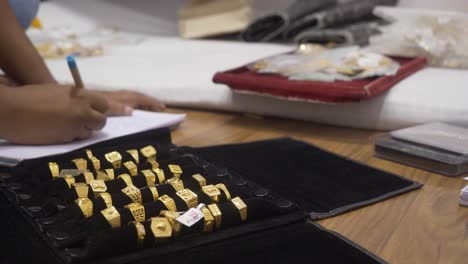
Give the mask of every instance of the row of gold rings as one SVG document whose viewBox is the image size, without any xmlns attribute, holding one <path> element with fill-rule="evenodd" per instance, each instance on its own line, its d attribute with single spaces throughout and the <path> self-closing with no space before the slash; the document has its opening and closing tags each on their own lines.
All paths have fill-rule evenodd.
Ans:
<svg viewBox="0 0 468 264">
<path fill-rule="evenodd" d="M 88 218 L 92 216 L 93 214 L 93 202 L 88 198 L 79 198 L 75 200 L 75 202 L 81 210 L 85 218 Z"/>
<path fill-rule="evenodd" d="M 198 199 L 197 194 L 196 194 L 189 189 L 182 189 L 184 190 L 177 191 L 176 194 L 178 196 L 185 202 L 188 208 L 195 208 L 198 204 Z"/>
<path fill-rule="evenodd" d="M 112 164 L 113 168 L 117 169 L 120 168 L 121 168 L 122 162 L 122 157 L 120 153 L 116 151 L 113 151 L 106 154 L 105 155 L 106 160 L 110 163 Z"/>
<path fill-rule="evenodd" d="M 146 219 L 145 209 L 144 206 L 139 203 L 132 203 L 125 206 L 124 207 L 129 209 L 133 217 L 136 222 L 144 222 Z"/>
<path fill-rule="evenodd" d="M 101 209 L 101 213 L 107 221 L 112 228 L 116 228 L 121 227 L 121 219 L 120 214 L 117 209 L 113 206 L 112 207 L 102 210 Z"/>
<path fill-rule="evenodd" d="M 172 198 L 167 195 L 162 195 L 162 196 L 158 198 L 165 206 L 168 210 L 173 211 L 177 211 L 177 208 L 175 202 Z"/>
<path fill-rule="evenodd" d="M 138 222 L 134 222 L 135 227 L 137 235 L 137 242 L 139 247 L 141 247 L 143 245 L 146 235 L 146 231 L 144 225 Z"/>
<path fill-rule="evenodd" d="M 207 206 L 212 216 L 213 216 L 215 225 L 217 230 L 219 230 L 221 226 L 222 218 L 222 213 L 219 208 L 217 204 L 211 204 Z"/>
<path fill-rule="evenodd" d="M 136 164 L 132 161 L 128 161 L 123 163 L 124 167 L 128 170 L 130 175 L 133 176 L 137 176 L 138 174 L 138 168 Z"/>
<path fill-rule="evenodd" d="M 247 206 L 244 202 L 240 197 L 236 197 L 231 200 L 231 201 L 238 210 L 240 215 L 240 217 L 242 221 L 246 221 L 247 219 Z"/>
<path fill-rule="evenodd" d="M 140 189 L 134 186 L 135 185 L 130 185 L 121 190 L 121 192 L 125 194 L 128 197 L 135 203 L 142 203 L 142 197 Z"/>
</svg>

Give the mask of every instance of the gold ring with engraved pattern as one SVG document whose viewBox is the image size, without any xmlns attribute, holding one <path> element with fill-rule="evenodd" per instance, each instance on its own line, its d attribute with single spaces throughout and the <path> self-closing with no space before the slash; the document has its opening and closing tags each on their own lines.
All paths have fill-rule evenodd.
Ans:
<svg viewBox="0 0 468 264">
<path fill-rule="evenodd" d="M 198 204 L 198 198 L 196 194 L 189 189 L 184 189 L 177 192 L 176 191 L 176 195 L 180 197 L 186 204 L 188 208 L 193 208 L 197 206 Z"/>
<path fill-rule="evenodd" d="M 78 182 L 80 183 L 74 183 L 73 186 L 77 195 L 78 198 L 88 198 L 89 191 L 89 187 L 86 183 L 82 183 Z"/>
<path fill-rule="evenodd" d="M 75 200 L 75 202 L 81 210 L 85 218 L 88 218 L 92 216 L 93 214 L 93 202 L 88 198 L 79 198 Z"/>
<path fill-rule="evenodd" d="M 231 200 L 231 201 L 238 210 L 240 215 L 240 217 L 242 221 L 246 221 L 247 217 L 247 206 L 240 197 L 236 197 Z"/>
<path fill-rule="evenodd" d="M 206 194 L 206 195 L 210 197 L 210 198 L 213 202 L 218 203 L 219 201 L 219 197 L 221 194 L 220 190 L 215 186 L 213 185 L 207 185 L 202 187 L 202 192 Z"/>
<path fill-rule="evenodd" d="M 162 195 L 162 196 L 158 198 L 165 206 L 168 210 L 173 211 L 177 211 L 177 208 L 175 202 L 172 198 L 167 195 Z"/>
<path fill-rule="evenodd" d="M 144 222 L 146 219 L 145 209 L 144 206 L 139 203 L 132 203 L 125 206 L 124 207 L 128 209 L 129 209 L 135 221 L 140 222 Z"/>
<path fill-rule="evenodd" d="M 112 207 L 102 210 L 101 209 L 101 213 L 105 218 L 109 224 L 112 228 L 117 228 L 121 227 L 121 219 L 120 214 L 117 209 L 113 206 Z"/>
<path fill-rule="evenodd" d="M 117 169 L 120 168 L 121 168 L 122 162 L 122 157 L 120 153 L 116 151 L 113 151 L 106 154 L 105 155 L 106 160 L 110 163 L 112 164 L 113 168 Z"/>
<path fill-rule="evenodd" d="M 211 204 L 207 206 L 212 215 L 213 216 L 216 228 L 217 229 L 219 230 L 221 226 L 222 217 L 222 213 L 217 205 L 218 204 Z"/>
<path fill-rule="evenodd" d="M 127 196 L 135 203 L 142 203 L 142 197 L 140 189 L 133 185 L 130 185 L 121 190 L 121 192 L 125 194 Z"/>
</svg>

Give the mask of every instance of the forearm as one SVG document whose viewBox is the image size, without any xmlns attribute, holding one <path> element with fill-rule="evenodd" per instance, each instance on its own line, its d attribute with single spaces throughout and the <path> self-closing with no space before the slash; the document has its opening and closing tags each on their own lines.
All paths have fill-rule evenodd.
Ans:
<svg viewBox="0 0 468 264">
<path fill-rule="evenodd" d="M 10 92 L 11 87 L 5 86 L 0 84 L 0 139 L 5 138 L 6 134 L 8 133 L 9 125 L 12 120 L 11 121 L 11 116 L 13 115 L 11 107 L 9 103 L 9 102 L 12 98 L 10 97 L 12 96 Z"/>
<path fill-rule="evenodd" d="M 44 62 L 31 42 L 24 32 L 9 4 L 7 0 L 0 0 L 0 67 L 6 75 L 13 79 L 20 84 L 31 84 L 52 83 L 56 82 Z"/>
</svg>

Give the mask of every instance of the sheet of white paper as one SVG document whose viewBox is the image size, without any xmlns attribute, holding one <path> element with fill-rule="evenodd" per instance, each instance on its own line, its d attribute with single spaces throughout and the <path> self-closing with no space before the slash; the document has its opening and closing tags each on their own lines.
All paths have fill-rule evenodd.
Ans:
<svg viewBox="0 0 468 264">
<path fill-rule="evenodd" d="M 63 153 L 84 147 L 91 144 L 110 139 L 122 136 L 157 128 L 173 126 L 182 122 L 185 118 L 185 114 L 180 114 L 158 113 L 135 110 L 132 116 L 114 117 L 108 118 L 107 123 L 103 130 L 94 133 L 89 139 L 77 141 L 65 144 L 36 146 L 26 145 L 17 145 L 11 144 L 3 140 L 0 140 L 0 159 L 7 160 L 20 161 L 24 159 L 28 159 Z"/>
</svg>

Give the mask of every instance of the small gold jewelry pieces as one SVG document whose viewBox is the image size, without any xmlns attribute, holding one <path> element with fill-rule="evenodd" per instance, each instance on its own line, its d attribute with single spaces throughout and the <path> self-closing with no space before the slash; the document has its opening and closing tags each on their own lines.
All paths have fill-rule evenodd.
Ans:
<svg viewBox="0 0 468 264">
<path fill-rule="evenodd" d="M 114 180 L 115 178 L 115 176 L 114 169 L 105 169 L 105 172 L 109 178 L 109 180 Z"/>
<path fill-rule="evenodd" d="M 174 235 L 177 236 L 180 232 L 182 227 L 181 223 L 178 222 L 177 219 L 180 215 L 180 213 L 172 211 L 164 210 L 160 212 L 160 215 L 166 217 L 169 221 L 171 225 L 174 232 Z"/>
<path fill-rule="evenodd" d="M 125 151 L 131 155 L 135 162 L 135 163 L 139 164 L 139 155 L 138 150 L 134 149 L 130 149 L 130 150 Z"/>
<path fill-rule="evenodd" d="M 90 171 L 87 171 L 83 172 L 83 175 L 85 179 L 85 181 L 88 185 L 93 179 L 94 181 L 94 178 L 93 173 L 89 172 Z"/>
<path fill-rule="evenodd" d="M 109 176 L 104 172 L 99 170 L 97 171 L 96 172 L 96 180 L 110 181 L 108 180 L 110 180 Z"/>
<path fill-rule="evenodd" d="M 159 200 L 165 205 L 168 210 L 177 212 L 177 208 L 175 202 L 172 198 L 167 195 L 163 195 L 157 199 Z"/>
<path fill-rule="evenodd" d="M 213 216 L 216 228 L 217 229 L 219 230 L 221 226 L 222 217 L 222 213 L 217 205 L 218 204 L 211 204 L 207 206 L 212 215 Z"/>
<path fill-rule="evenodd" d="M 121 190 L 123 194 L 124 193 L 127 196 L 135 203 L 142 203 L 142 197 L 140 189 L 139 189 L 133 185 L 130 185 Z"/>
<path fill-rule="evenodd" d="M 173 164 L 169 164 L 168 166 L 170 171 L 171 171 L 174 177 L 179 178 L 180 178 L 180 177 L 183 172 L 180 166 L 178 165 Z"/>
<path fill-rule="evenodd" d="M 72 186 L 75 182 L 75 178 L 73 176 L 69 175 L 65 175 L 63 178 L 66 182 L 69 188 L 73 187 Z"/>
<path fill-rule="evenodd" d="M 144 222 L 146 219 L 145 210 L 144 206 L 139 203 L 132 203 L 125 206 L 124 207 L 130 210 L 131 213 L 133 217 L 136 222 Z"/>
<path fill-rule="evenodd" d="M 86 160 L 82 158 L 77 158 L 79 159 L 75 159 L 71 161 L 75 164 L 76 168 L 84 172 L 85 171 L 87 171 L 87 162 Z"/>
<path fill-rule="evenodd" d="M 99 159 L 93 156 L 94 157 L 89 157 L 89 159 L 92 163 L 95 171 L 96 170 L 97 171 L 101 169 L 101 163 Z"/>
<path fill-rule="evenodd" d="M 48 164 L 51 174 L 52 178 L 56 178 L 59 177 L 60 173 L 59 165 L 55 162 L 49 162 Z"/>
<path fill-rule="evenodd" d="M 184 186 L 183 181 L 176 177 L 174 177 L 167 180 L 166 183 L 171 185 L 176 191 L 179 191 L 184 189 Z"/>
<path fill-rule="evenodd" d="M 150 187 L 148 187 L 151 192 L 153 197 L 153 201 L 155 201 L 159 198 L 159 194 L 156 188 L 157 187 L 152 186 Z"/>
<path fill-rule="evenodd" d="M 156 156 L 157 152 L 155 148 L 153 146 L 149 145 L 140 149 L 141 154 L 148 160 L 156 160 Z"/>
<path fill-rule="evenodd" d="M 216 184 L 215 187 L 224 192 L 225 196 L 228 201 L 231 200 L 231 195 L 229 191 L 225 185 L 226 184 L 220 183 L 218 184 Z"/>
<path fill-rule="evenodd" d="M 152 169 L 158 169 L 160 165 L 157 161 L 152 159 L 148 159 L 147 162 L 151 164 Z"/>
<path fill-rule="evenodd" d="M 119 228 L 121 225 L 121 221 L 120 214 L 117 209 L 113 206 L 112 207 L 102 210 L 101 209 L 101 214 L 105 217 L 109 224 L 112 228 Z"/>
<path fill-rule="evenodd" d="M 100 197 L 102 198 L 105 203 L 107 208 L 109 208 L 113 206 L 112 201 L 112 197 L 109 193 L 105 192 L 104 193 L 100 193 L 99 196 Z"/>
<path fill-rule="evenodd" d="M 89 160 L 90 159 L 93 157 L 94 157 L 94 156 L 91 150 L 87 149 L 85 149 L 85 152 Z"/>
<path fill-rule="evenodd" d="M 74 183 L 73 186 L 76 192 L 78 198 L 88 198 L 89 190 L 89 186 L 85 183 Z"/>
<path fill-rule="evenodd" d="M 176 195 L 180 197 L 187 205 L 188 208 L 195 208 L 198 204 L 198 198 L 196 194 L 189 189 L 184 189 L 177 192 L 176 191 Z"/>
<path fill-rule="evenodd" d="M 122 174 L 118 176 L 117 179 L 121 179 L 125 181 L 123 182 L 125 182 L 127 186 L 129 186 L 133 185 L 133 183 L 130 175 L 126 174 Z"/>
<path fill-rule="evenodd" d="M 123 164 L 126 169 L 127 167 L 127 169 L 129 172 L 131 176 L 136 176 L 138 173 L 138 169 L 136 164 L 132 161 L 128 161 Z"/>
<path fill-rule="evenodd" d="M 143 245 L 145 237 L 146 237 L 146 231 L 144 225 L 138 222 L 134 222 L 135 227 L 137 234 L 137 242 L 139 247 L 141 247 Z"/>
<path fill-rule="evenodd" d="M 156 241 L 162 239 L 166 239 L 172 237 L 172 228 L 170 223 L 168 219 L 164 217 L 152 217 L 150 220 L 150 227 L 154 237 Z"/>
<path fill-rule="evenodd" d="M 85 218 L 88 218 L 92 216 L 93 214 L 93 202 L 88 198 L 79 198 L 75 200 L 75 203 L 78 205 L 82 212 Z"/>
<path fill-rule="evenodd" d="M 194 174 L 196 175 L 192 175 L 192 179 L 193 178 L 199 183 L 200 187 L 206 186 L 206 182 L 207 183 L 205 178 L 200 174 Z"/>
<path fill-rule="evenodd" d="M 247 217 L 247 206 L 240 197 L 236 197 L 231 200 L 231 201 L 234 205 L 239 211 L 240 215 L 242 221 L 246 221 Z"/>
<path fill-rule="evenodd" d="M 202 187 L 202 192 L 206 194 L 206 195 L 210 197 L 210 198 L 213 202 L 218 203 L 219 201 L 219 197 L 221 194 L 220 190 L 215 186 L 213 185 L 207 185 Z"/>
<path fill-rule="evenodd" d="M 107 192 L 107 187 L 106 183 L 102 180 L 92 180 L 89 184 L 92 190 L 96 197 L 101 193 Z"/>
<path fill-rule="evenodd" d="M 115 170 L 116 169 L 121 168 L 122 162 L 122 157 L 120 153 L 116 151 L 112 151 L 112 152 L 105 154 L 105 157 L 108 162 L 111 163 Z"/>
<path fill-rule="evenodd" d="M 147 186 L 151 187 L 155 185 L 156 181 L 156 175 L 151 170 L 147 169 L 148 170 L 142 170 L 141 172 L 145 177 L 147 182 Z"/>
<path fill-rule="evenodd" d="M 159 168 L 155 169 L 152 170 L 156 173 L 156 174 L 158 178 L 158 183 L 161 184 L 165 183 L 166 179 L 165 178 L 165 174 L 163 170 Z"/>
<path fill-rule="evenodd" d="M 204 216 L 204 223 L 203 232 L 211 232 L 213 231 L 214 223 L 214 218 L 209 209 L 205 207 L 204 207 L 201 209 Z"/>
</svg>

